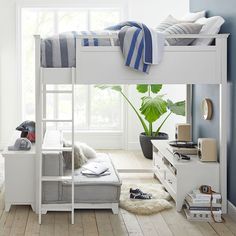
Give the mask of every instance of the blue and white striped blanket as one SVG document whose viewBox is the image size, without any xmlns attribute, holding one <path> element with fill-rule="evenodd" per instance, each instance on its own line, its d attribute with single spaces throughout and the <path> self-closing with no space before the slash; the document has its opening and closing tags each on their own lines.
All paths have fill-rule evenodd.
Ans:
<svg viewBox="0 0 236 236">
<path fill-rule="evenodd" d="M 125 65 L 137 70 L 148 73 L 150 65 L 159 63 L 162 57 L 164 45 L 164 37 L 162 33 L 155 32 L 143 24 L 129 21 L 110 27 L 106 30 L 118 31 L 118 38 L 115 42 L 116 46 L 120 45 L 123 54 L 125 58 Z M 80 35 L 95 36 L 91 39 L 85 38 L 81 41 L 83 46 L 111 46 L 111 42 L 109 38 L 96 38 L 96 35 L 100 35 L 109 36 L 111 32 L 107 31 L 98 32 L 90 31 L 85 31 L 77 32 L 73 31 L 67 33 L 59 34 L 42 40 L 41 45 L 41 67 L 76 67 L 76 36 Z"/>
<path fill-rule="evenodd" d="M 107 28 L 109 30 L 120 30 L 118 34 L 121 49 L 125 58 L 125 65 L 137 70 L 148 73 L 149 69 L 150 69 L 150 65 L 159 64 L 162 58 L 163 54 L 164 45 L 165 41 L 164 34 L 160 32 L 156 32 L 148 27 L 144 24 L 132 21 L 126 21 L 114 26 Z"/>
<path fill-rule="evenodd" d="M 76 67 L 76 36 L 81 35 L 91 35 L 95 37 L 91 39 L 86 38 L 82 40 L 82 46 L 111 46 L 111 41 L 107 38 L 101 38 L 99 39 L 94 36 L 99 35 L 109 36 L 111 34 L 107 31 L 98 32 L 90 31 L 83 31 L 79 32 L 71 31 L 73 32 L 68 32 L 60 34 L 55 35 L 51 37 L 46 38 L 41 41 L 41 67 Z M 117 39 L 114 45 L 119 45 Z"/>
</svg>

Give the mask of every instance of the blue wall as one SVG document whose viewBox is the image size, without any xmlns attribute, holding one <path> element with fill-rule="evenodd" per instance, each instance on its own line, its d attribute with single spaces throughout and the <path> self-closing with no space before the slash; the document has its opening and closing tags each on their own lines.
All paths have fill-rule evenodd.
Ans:
<svg viewBox="0 0 236 236">
<path fill-rule="evenodd" d="M 229 137 L 228 154 L 228 199 L 236 206 L 236 139 L 236 125 L 235 121 L 236 117 L 236 51 L 236 0 L 190 0 L 190 11 L 194 12 L 201 10 L 207 10 L 207 16 L 221 15 L 226 21 L 222 28 L 221 32 L 230 33 L 230 37 L 228 41 L 228 80 L 231 84 L 230 104 L 229 119 L 230 117 L 229 127 L 230 133 Z M 193 136 L 195 140 L 200 136 L 203 137 L 211 137 L 218 138 L 219 134 L 219 104 L 219 99 L 218 86 L 204 85 L 206 86 L 198 85 L 193 87 L 193 105 L 192 109 L 193 115 Z M 213 100 L 214 108 L 214 113 L 212 121 L 205 121 L 201 118 L 199 113 L 200 109 L 200 103 L 205 96 Z"/>
</svg>

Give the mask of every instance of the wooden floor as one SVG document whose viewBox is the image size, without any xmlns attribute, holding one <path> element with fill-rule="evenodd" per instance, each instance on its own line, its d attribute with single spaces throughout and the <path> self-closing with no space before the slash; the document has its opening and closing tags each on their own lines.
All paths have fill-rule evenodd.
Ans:
<svg viewBox="0 0 236 236">
<path fill-rule="evenodd" d="M 113 215 L 110 210 L 81 210 L 75 211 L 75 225 L 70 225 L 70 213 L 62 212 L 50 212 L 42 217 L 42 224 L 38 226 L 38 219 L 36 214 L 27 206 L 14 206 L 8 214 L 4 210 L 4 189 L 1 190 L 0 197 L 0 235 L 40 235 L 44 236 L 51 235 L 59 236 L 74 235 L 87 235 L 91 236 L 102 235 L 112 236 L 133 235 L 143 235 L 152 236 L 156 235 L 160 236 L 173 235 L 185 236 L 186 235 L 196 236 L 209 235 L 218 235 L 227 236 L 236 235 L 236 223 L 231 220 L 228 216 L 225 216 L 226 223 L 200 223 L 187 221 L 183 213 L 176 213 L 174 206 L 173 208 L 151 216 L 138 216 L 121 209 L 118 215 Z M 144 159 L 139 152 L 109 151 L 112 155 L 114 162 L 118 168 L 138 168 L 142 167 L 147 168 L 151 166 L 151 161 Z M 133 182 L 137 183 L 141 182 L 152 183 L 156 181 L 151 174 L 121 174 L 123 182 Z"/>
</svg>

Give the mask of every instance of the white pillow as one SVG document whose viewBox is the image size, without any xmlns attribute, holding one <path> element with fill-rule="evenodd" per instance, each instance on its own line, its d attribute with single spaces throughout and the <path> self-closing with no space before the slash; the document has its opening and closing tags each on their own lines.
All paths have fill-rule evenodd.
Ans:
<svg viewBox="0 0 236 236">
<path fill-rule="evenodd" d="M 85 143 L 76 142 L 77 145 L 82 149 L 83 153 L 87 159 L 91 159 L 96 158 L 97 154 L 95 150 L 91 147 L 89 146 Z"/>
<path fill-rule="evenodd" d="M 214 17 L 207 18 L 203 17 L 199 19 L 194 23 L 197 23 L 203 25 L 203 26 L 199 34 L 213 34 L 211 35 L 218 34 L 219 32 L 221 27 L 225 21 L 221 16 L 212 16 Z M 205 38 L 207 39 L 195 39 L 192 44 L 193 45 L 210 45 L 213 40 L 214 39 L 209 39 Z"/>
<path fill-rule="evenodd" d="M 194 13 L 189 13 L 182 18 L 181 20 L 184 21 L 189 21 L 197 23 L 195 21 L 203 17 L 205 17 L 206 11 L 204 11 L 206 10 Z"/>
</svg>

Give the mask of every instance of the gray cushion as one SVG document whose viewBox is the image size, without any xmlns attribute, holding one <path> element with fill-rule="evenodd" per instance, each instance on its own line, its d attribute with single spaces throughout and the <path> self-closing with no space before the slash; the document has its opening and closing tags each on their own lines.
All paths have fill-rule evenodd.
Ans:
<svg viewBox="0 0 236 236">
<path fill-rule="evenodd" d="M 165 30 L 164 33 L 165 35 L 182 34 L 199 34 L 199 33 L 201 30 L 202 26 L 201 24 L 191 23 L 180 23 L 172 26 Z M 169 38 L 171 39 L 166 39 L 166 41 L 167 45 L 176 46 L 186 46 L 192 43 L 195 39 L 193 38 Z"/>
</svg>

